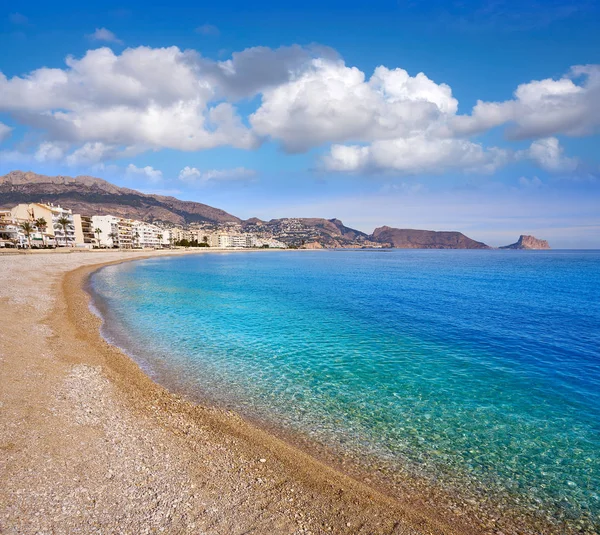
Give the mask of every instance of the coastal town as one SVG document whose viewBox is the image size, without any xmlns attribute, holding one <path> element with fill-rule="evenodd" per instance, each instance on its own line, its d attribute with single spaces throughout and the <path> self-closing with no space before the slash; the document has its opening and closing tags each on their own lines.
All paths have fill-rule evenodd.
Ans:
<svg viewBox="0 0 600 535">
<path fill-rule="evenodd" d="M 54 248 L 63 247 L 93 249 L 162 249 L 180 246 L 187 247 L 208 247 L 224 249 L 233 248 L 287 248 L 286 244 L 276 239 L 268 232 L 256 233 L 243 231 L 241 224 L 230 222 L 221 224 L 207 223 L 196 223 L 185 226 L 178 226 L 131 219 L 110 215 L 91 215 L 75 214 L 72 210 L 50 203 L 21 203 L 12 208 L 0 211 L 0 248 Z"/>
</svg>

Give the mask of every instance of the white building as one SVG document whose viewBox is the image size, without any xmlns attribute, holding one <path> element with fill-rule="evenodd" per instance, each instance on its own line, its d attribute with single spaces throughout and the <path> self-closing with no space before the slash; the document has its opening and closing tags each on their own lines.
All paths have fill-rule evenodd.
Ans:
<svg viewBox="0 0 600 535">
<path fill-rule="evenodd" d="M 99 243 L 99 246 L 109 248 L 119 247 L 119 218 L 109 215 L 102 216 L 92 216 L 92 225 L 94 234 Z M 97 228 L 101 232 L 97 233 Z"/>
<path fill-rule="evenodd" d="M 20 227 L 20 221 L 14 216 L 10 210 L 0 211 L 0 247 L 24 247 L 27 243 L 27 239 Z"/>
<path fill-rule="evenodd" d="M 260 247 L 258 248 L 264 247 L 282 249 L 288 248 L 286 244 L 273 238 L 258 238 L 253 236 L 253 240 L 252 245 L 254 247 Z"/>
<path fill-rule="evenodd" d="M 134 243 L 136 247 L 147 248 L 161 248 L 169 243 L 170 234 L 168 230 L 153 224 L 141 221 L 134 221 L 132 230 L 133 234 Z"/>
</svg>

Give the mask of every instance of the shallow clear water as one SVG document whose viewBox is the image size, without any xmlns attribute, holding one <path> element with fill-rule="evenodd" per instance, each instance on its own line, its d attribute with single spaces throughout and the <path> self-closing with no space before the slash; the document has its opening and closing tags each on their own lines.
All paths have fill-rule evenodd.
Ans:
<svg viewBox="0 0 600 535">
<path fill-rule="evenodd" d="M 96 304 L 105 317 L 104 336 L 126 349 L 152 375 L 184 390 L 229 406 L 269 422 L 310 436 L 320 442 L 378 459 L 390 466 L 430 478 L 470 495 L 484 492 L 553 518 L 595 523 L 600 513 L 600 251 L 424 251 L 396 250 L 213 254 L 154 259 L 105 267 L 91 277 Z"/>
</svg>

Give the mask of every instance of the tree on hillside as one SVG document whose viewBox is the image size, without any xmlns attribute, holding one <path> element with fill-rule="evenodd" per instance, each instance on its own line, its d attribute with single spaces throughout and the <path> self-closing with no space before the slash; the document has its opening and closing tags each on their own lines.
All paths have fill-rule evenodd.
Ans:
<svg viewBox="0 0 600 535">
<path fill-rule="evenodd" d="M 96 228 L 94 232 L 96 235 L 97 236 L 98 248 L 100 248 L 100 235 L 102 232 L 103 231 L 99 228 Z"/>
<path fill-rule="evenodd" d="M 28 241 L 28 246 L 30 250 L 31 248 L 31 237 L 30 239 L 31 233 L 35 230 L 33 225 L 30 221 L 26 221 L 20 224 L 21 231 L 22 230 L 26 236 Z"/>
<path fill-rule="evenodd" d="M 42 217 L 36 219 L 34 223 L 37 228 L 42 234 L 42 239 L 44 247 L 46 246 L 46 238 L 45 233 L 47 229 L 47 221 Z"/>
<path fill-rule="evenodd" d="M 70 223 L 71 225 L 71 221 L 64 215 L 59 218 L 58 217 L 57 223 L 62 227 L 64 235 L 65 246 L 68 246 L 67 233 L 67 228 Z"/>
</svg>

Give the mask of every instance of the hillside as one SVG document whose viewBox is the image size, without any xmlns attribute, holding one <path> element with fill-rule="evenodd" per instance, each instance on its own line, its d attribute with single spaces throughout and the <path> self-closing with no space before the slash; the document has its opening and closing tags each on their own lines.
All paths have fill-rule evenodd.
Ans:
<svg viewBox="0 0 600 535">
<path fill-rule="evenodd" d="M 179 200 L 172 197 L 144 194 L 138 191 L 113 185 L 102 179 L 89 176 L 68 177 L 64 176 L 47 176 L 29 172 L 14 171 L 0 177 L 0 208 L 7 208 L 19 203 L 40 202 L 51 202 L 71 209 L 75 212 L 90 215 L 110 214 L 128 218 L 182 224 L 207 221 L 215 223 L 240 222 L 240 219 L 222 210 L 201 203 Z"/>
<path fill-rule="evenodd" d="M 243 223 L 244 230 L 248 232 L 262 233 L 266 232 L 275 235 L 280 240 L 289 245 L 299 246 L 316 242 L 326 247 L 356 247 L 369 245 L 370 237 L 364 233 L 346 226 L 338 219 L 308 218 L 293 218 L 273 219 L 269 221 L 263 221 L 257 218 L 252 218 Z"/>
<path fill-rule="evenodd" d="M 154 222 L 161 222 L 182 225 L 193 223 L 210 223 L 216 225 L 228 222 L 239 223 L 245 232 L 272 236 L 289 245 L 300 246 L 336 248 L 383 247 L 441 249 L 489 249 L 486 244 L 472 240 L 460 232 L 440 232 L 424 230 L 399 229 L 386 226 L 378 228 L 370 235 L 346 226 L 339 219 L 309 218 L 285 218 L 266 221 L 255 218 L 244 221 L 222 210 L 200 203 L 180 200 L 170 197 L 142 193 L 138 191 L 116 186 L 102 179 L 89 176 L 46 176 L 31 172 L 14 171 L 0 177 L 0 208 L 9 208 L 19 203 L 40 202 L 51 202 L 85 215 L 111 214 L 117 216 Z"/>
<path fill-rule="evenodd" d="M 396 248 L 448 249 L 488 249 L 489 246 L 481 242 L 474 241 L 463 234 L 459 232 L 451 231 L 435 231 L 408 229 L 400 229 L 384 226 L 374 230 L 371 236 L 371 240 L 381 243 L 387 243 Z"/>
</svg>

